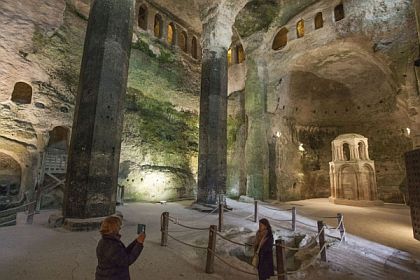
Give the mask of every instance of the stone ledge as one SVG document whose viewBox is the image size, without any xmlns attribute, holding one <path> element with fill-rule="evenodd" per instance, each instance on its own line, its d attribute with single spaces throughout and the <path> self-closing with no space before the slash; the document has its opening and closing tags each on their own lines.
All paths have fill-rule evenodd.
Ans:
<svg viewBox="0 0 420 280">
<path fill-rule="evenodd" d="M 329 197 L 329 201 L 332 203 L 342 205 L 353 206 L 362 207 L 366 207 L 383 206 L 384 204 L 384 202 L 380 200 L 368 201 L 370 200 L 355 200 L 341 199 Z"/>
<path fill-rule="evenodd" d="M 70 218 L 66 218 L 62 217 L 63 220 L 62 227 L 70 231 L 90 231 L 99 230 L 102 222 L 106 217 L 99 217 L 83 219 Z M 123 216 L 121 212 L 117 211 L 113 216 L 116 216 L 123 220 Z"/>
</svg>

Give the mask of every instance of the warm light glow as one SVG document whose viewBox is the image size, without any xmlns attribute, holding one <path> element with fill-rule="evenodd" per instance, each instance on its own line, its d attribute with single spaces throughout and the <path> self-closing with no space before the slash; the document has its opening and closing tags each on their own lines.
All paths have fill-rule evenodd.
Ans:
<svg viewBox="0 0 420 280">
<path fill-rule="evenodd" d="M 299 151 L 304 152 L 305 150 L 302 143 L 300 143 L 299 146 L 298 150 L 299 148 Z"/>
<path fill-rule="evenodd" d="M 174 28 L 173 28 L 172 24 L 170 24 L 168 25 L 167 40 L 168 44 L 172 45 L 173 43 Z"/>
<path fill-rule="evenodd" d="M 300 38 L 304 36 L 304 31 L 305 33 L 304 26 L 304 21 L 303 19 L 301 20 L 297 23 L 296 29 L 297 27 L 297 37 Z"/>
<path fill-rule="evenodd" d="M 406 128 L 407 134 L 409 137 L 411 133 L 411 129 L 410 128 Z"/>
<path fill-rule="evenodd" d="M 230 65 L 232 64 L 232 50 L 233 49 L 229 48 L 227 54 L 227 58 L 229 66 Z"/>
</svg>

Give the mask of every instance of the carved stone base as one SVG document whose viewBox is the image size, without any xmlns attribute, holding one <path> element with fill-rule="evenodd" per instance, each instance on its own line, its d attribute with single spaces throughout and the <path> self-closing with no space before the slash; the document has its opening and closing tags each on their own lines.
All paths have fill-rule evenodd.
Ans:
<svg viewBox="0 0 420 280">
<path fill-rule="evenodd" d="M 355 200 L 341 199 L 329 197 L 329 201 L 332 203 L 342 205 L 364 207 L 383 206 L 384 204 L 384 202 L 380 200 L 368 201 L 370 200 Z"/>
</svg>

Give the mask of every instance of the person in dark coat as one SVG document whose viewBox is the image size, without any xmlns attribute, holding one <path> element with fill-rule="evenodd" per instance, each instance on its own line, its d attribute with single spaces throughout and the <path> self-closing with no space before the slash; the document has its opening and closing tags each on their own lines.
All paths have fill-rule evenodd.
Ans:
<svg viewBox="0 0 420 280">
<path fill-rule="evenodd" d="M 264 280 L 268 279 L 272 276 L 274 276 L 273 253 L 273 236 L 271 226 L 267 219 L 259 219 L 259 229 L 256 236 L 256 240 L 254 248 L 254 251 L 258 259 L 257 266 L 259 279 Z"/>
<path fill-rule="evenodd" d="M 102 222 L 100 231 L 102 238 L 98 243 L 96 250 L 98 260 L 98 264 L 96 268 L 95 279 L 98 280 L 130 280 L 129 270 L 129 266 L 136 261 L 143 249 L 143 244 L 145 237 L 144 233 L 139 234 L 136 240 L 134 240 L 127 248 L 120 240 L 121 236 L 119 232 L 121 228 L 121 222 L 120 218 L 113 216 L 108 217 Z"/>
</svg>

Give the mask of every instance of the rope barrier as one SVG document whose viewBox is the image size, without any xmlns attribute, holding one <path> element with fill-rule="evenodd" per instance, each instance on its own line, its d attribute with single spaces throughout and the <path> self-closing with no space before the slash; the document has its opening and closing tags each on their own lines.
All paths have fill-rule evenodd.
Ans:
<svg viewBox="0 0 420 280">
<path fill-rule="evenodd" d="M 204 215 L 197 217 L 196 217 L 192 219 L 183 219 L 183 221 L 190 222 L 196 221 L 204 218 L 212 214 L 218 210 L 218 208 L 213 209 L 211 212 L 209 212 Z"/>
<path fill-rule="evenodd" d="M 5 222 L 0 224 L 0 226 L 9 225 L 11 226 L 15 224 L 12 224 L 18 221 L 15 219 L 7 222 Z"/>
<path fill-rule="evenodd" d="M 257 276 L 258 274 L 254 272 L 247 271 L 232 265 L 232 264 L 229 263 L 221 257 L 217 255 L 214 251 L 209 248 L 206 249 L 211 252 L 217 259 L 226 265 L 236 270 L 246 274 Z"/>
<path fill-rule="evenodd" d="M 277 211 L 281 212 L 285 212 L 292 211 L 292 208 L 286 209 L 282 209 L 270 207 L 266 206 L 262 204 L 260 204 L 258 205 L 264 208 Z"/>
<path fill-rule="evenodd" d="M 173 217 L 169 217 L 169 221 L 173 222 L 175 224 L 188 229 L 195 230 L 208 230 L 207 226 L 206 228 L 201 228 L 189 226 L 179 223 L 178 219 Z"/>
<path fill-rule="evenodd" d="M 28 206 L 36 203 L 36 201 L 32 201 L 34 202 L 31 202 L 24 204 L 23 205 L 12 208 L 7 209 L 0 211 L 0 215 L 1 215 L 8 212 L 14 212 L 16 210 L 20 210 L 22 208 L 26 208 Z"/>
<path fill-rule="evenodd" d="M 242 243 L 229 239 L 221 234 L 222 233 L 216 232 L 217 235 L 223 239 L 234 244 L 245 247 L 253 246 L 253 244 L 246 243 Z"/>
<path fill-rule="evenodd" d="M 301 266 L 298 270 L 294 271 L 287 272 L 287 274 L 294 274 L 300 271 L 305 270 L 309 267 L 313 265 L 321 254 L 323 250 L 326 250 L 327 244 L 326 242 L 324 245 L 317 254 L 317 255 L 314 256 L 309 263 L 304 266 Z"/>
<path fill-rule="evenodd" d="M 172 238 L 174 240 L 184 245 L 194 248 L 198 249 L 202 249 L 206 250 L 207 248 L 207 247 L 195 245 L 190 244 L 180 240 L 176 238 L 168 233 L 168 236 Z"/>
<path fill-rule="evenodd" d="M 283 220 L 270 217 L 271 216 L 267 216 L 263 214 L 259 213 L 259 217 L 260 216 L 271 219 L 271 220 L 281 222 L 290 222 L 294 220 L 288 219 L 287 220 L 285 219 Z"/>
</svg>

